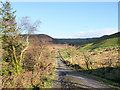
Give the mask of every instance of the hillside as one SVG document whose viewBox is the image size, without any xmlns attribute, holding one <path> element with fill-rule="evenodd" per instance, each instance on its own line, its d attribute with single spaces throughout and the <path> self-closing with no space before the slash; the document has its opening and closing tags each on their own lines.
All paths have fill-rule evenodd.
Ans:
<svg viewBox="0 0 120 90">
<path fill-rule="evenodd" d="M 29 37 L 29 39 L 37 38 L 43 40 L 47 42 L 52 42 L 53 40 L 54 39 L 50 36 L 45 34 L 31 34 Z M 26 37 L 27 35 L 26 34 L 22 34 L 21 36 Z"/>
<path fill-rule="evenodd" d="M 120 39 L 120 32 L 110 35 L 103 36 L 95 40 L 95 41 L 85 45 L 86 46 L 82 46 L 84 47 L 80 49 L 83 49 L 90 50 L 97 49 L 101 49 L 109 47 L 118 47 L 120 44 L 119 37 Z"/>
<path fill-rule="evenodd" d="M 31 33 L 30 38 L 38 37 L 39 38 L 45 38 L 54 39 L 50 36 L 45 34 L 32 34 Z M 22 34 L 22 36 L 26 36 L 28 34 Z"/>
<path fill-rule="evenodd" d="M 37 38 L 35 37 L 42 39 L 48 40 L 48 41 L 53 43 L 54 44 L 62 44 L 75 45 L 81 45 L 92 42 L 97 39 L 99 38 L 82 38 L 84 39 L 80 38 L 75 38 L 77 39 L 70 38 L 66 39 L 62 38 L 64 39 L 52 38 L 51 36 L 44 34 L 31 34 L 29 38 L 32 39 L 33 38 Z M 25 34 L 21 35 L 24 37 L 27 35 Z"/>
<path fill-rule="evenodd" d="M 80 45 L 77 47 L 69 47 L 66 49 L 60 51 L 61 57 L 62 57 L 62 61 L 70 68 L 76 71 L 80 72 L 89 76 L 96 77 L 100 79 L 98 80 L 102 80 L 107 83 L 111 84 L 111 85 L 120 87 L 120 63 L 119 58 L 120 58 L 118 54 L 119 54 L 120 48 L 119 49 L 120 42 L 119 40 L 120 36 L 120 32 L 110 35 L 106 35 L 101 37 L 90 43 L 88 43 L 84 45 Z"/>
<path fill-rule="evenodd" d="M 95 38 L 80 38 L 72 39 L 74 38 L 63 39 L 65 38 L 62 39 L 54 38 L 48 35 L 44 34 L 34 34 L 30 35 L 30 39 L 35 38 L 35 37 L 43 39 L 50 42 L 54 44 L 66 44 L 74 46 L 74 45 L 78 45 L 85 46 L 86 50 L 88 48 L 94 49 L 98 47 L 102 47 L 100 48 L 105 47 L 111 46 L 115 46 L 119 45 L 117 44 L 119 40 L 118 39 L 120 36 L 120 32 L 110 35 L 105 35 L 101 37 Z M 26 34 L 21 35 L 24 36 L 26 36 Z"/>
<path fill-rule="evenodd" d="M 81 39 L 83 38 L 71 39 L 73 38 L 69 39 L 59 39 L 55 38 L 54 40 L 53 38 L 53 43 L 58 44 L 65 44 L 74 45 L 72 46 L 77 45 L 81 45 L 86 44 L 92 42 L 98 38 L 85 38 Z"/>
</svg>

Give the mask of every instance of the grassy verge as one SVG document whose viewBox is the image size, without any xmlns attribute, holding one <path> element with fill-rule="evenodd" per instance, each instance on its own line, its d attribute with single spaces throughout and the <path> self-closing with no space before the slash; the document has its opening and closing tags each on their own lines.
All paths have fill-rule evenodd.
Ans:
<svg viewBox="0 0 120 90">
<path fill-rule="evenodd" d="M 56 72 L 57 60 L 54 64 L 54 68 L 52 74 L 45 75 L 46 78 L 47 76 L 48 80 L 44 82 L 44 84 L 43 88 L 52 88 L 52 84 L 56 74 Z"/>
</svg>

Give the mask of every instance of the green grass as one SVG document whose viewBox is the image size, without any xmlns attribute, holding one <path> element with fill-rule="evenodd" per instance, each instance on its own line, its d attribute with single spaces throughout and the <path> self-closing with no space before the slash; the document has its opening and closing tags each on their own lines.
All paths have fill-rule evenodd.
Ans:
<svg viewBox="0 0 120 90">
<path fill-rule="evenodd" d="M 118 42 L 119 44 L 117 36 L 116 38 L 112 38 L 104 40 L 91 46 L 91 49 L 98 49 L 98 48 L 102 49 L 108 47 L 118 47 Z"/>
<path fill-rule="evenodd" d="M 77 55 L 78 50 L 77 52 L 76 48 L 70 47 L 68 49 L 60 50 L 60 54 L 61 53 L 63 58 L 67 58 L 72 57 L 76 55 Z"/>
<path fill-rule="evenodd" d="M 68 54 L 64 54 L 63 58 L 68 58 L 70 56 Z"/>
<path fill-rule="evenodd" d="M 64 53 L 63 58 L 68 58 L 69 56 L 67 52 L 66 54 L 67 50 L 68 49 L 63 49 L 65 50 L 60 50 L 60 53 Z"/>
<path fill-rule="evenodd" d="M 120 39 L 119 41 L 120 36 L 120 32 L 113 34 L 108 36 L 99 38 L 93 42 L 91 43 L 89 43 L 85 45 L 81 48 L 80 47 L 79 51 L 86 50 L 90 51 L 96 49 L 103 49 L 109 47 L 119 47 L 120 43 Z"/>
<path fill-rule="evenodd" d="M 79 49 L 78 51 L 86 50 L 91 51 L 95 49 L 102 49 L 110 47 L 119 47 L 120 42 L 117 37 L 116 38 L 112 38 L 104 40 L 100 41 L 102 42 L 95 43 L 97 42 L 93 43 L 90 43 Z"/>
<path fill-rule="evenodd" d="M 63 53 L 67 51 L 67 49 L 64 49 L 59 51 L 62 53 Z"/>
</svg>

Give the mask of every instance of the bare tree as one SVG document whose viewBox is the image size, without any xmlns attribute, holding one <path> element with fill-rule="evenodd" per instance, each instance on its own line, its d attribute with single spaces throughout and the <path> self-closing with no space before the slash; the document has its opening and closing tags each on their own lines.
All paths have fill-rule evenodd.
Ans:
<svg viewBox="0 0 120 90">
<path fill-rule="evenodd" d="M 38 27 L 39 27 L 41 22 L 39 20 L 34 22 L 35 23 L 31 23 L 30 18 L 28 16 L 22 17 L 20 21 L 20 29 L 19 27 L 20 31 L 19 33 L 26 33 L 26 47 L 22 50 L 21 55 L 20 59 L 21 57 L 21 61 L 23 57 L 23 54 L 27 49 L 29 45 L 29 41 L 28 40 L 30 35 L 33 34 L 38 31 Z"/>
</svg>

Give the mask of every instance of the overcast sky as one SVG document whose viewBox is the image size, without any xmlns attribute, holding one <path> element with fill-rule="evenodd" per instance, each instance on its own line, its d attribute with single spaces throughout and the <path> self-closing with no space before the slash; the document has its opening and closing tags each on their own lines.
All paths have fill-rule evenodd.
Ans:
<svg viewBox="0 0 120 90">
<path fill-rule="evenodd" d="M 97 37 L 114 33 L 118 31 L 118 2 L 12 2 L 12 7 L 16 10 L 18 11 L 16 13 L 18 21 L 20 17 L 27 16 L 31 18 L 32 22 L 39 20 L 43 23 L 40 24 L 39 32 L 36 33 L 39 34 L 47 34 L 55 38 L 86 38 Z"/>
</svg>

